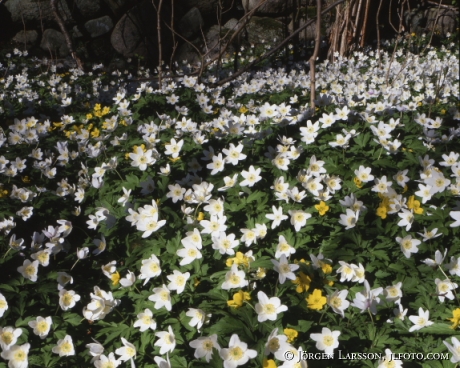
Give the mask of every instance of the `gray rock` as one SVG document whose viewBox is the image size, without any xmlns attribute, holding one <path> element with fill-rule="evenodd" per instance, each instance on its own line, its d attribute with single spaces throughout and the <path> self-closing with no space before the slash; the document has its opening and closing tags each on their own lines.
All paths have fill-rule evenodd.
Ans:
<svg viewBox="0 0 460 368">
<path fill-rule="evenodd" d="M 177 51 L 176 51 L 174 59 L 177 61 L 180 66 L 184 64 L 183 63 L 185 60 L 187 64 L 196 65 L 202 62 L 200 57 L 194 48 L 190 45 L 185 43 L 178 47 Z"/>
<path fill-rule="evenodd" d="M 275 38 L 279 43 L 284 37 L 283 30 L 284 26 L 282 22 L 272 18 L 267 17 L 263 17 L 253 16 L 247 26 L 248 36 L 248 42 L 255 44 L 259 44 L 263 42 L 270 44 L 275 43 Z"/>
<path fill-rule="evenodd" d="M 38 32 L 34 30 L 31 30 L 27 31 L 21 31 L 16 34 L 13 38 L 13 41 L 18 43 L 25 47 L 27 49 L 35 45 L 38 39 Z"/>
<path fill-rule="evenodd" d="M 89 19 L 92 17 L 97 16 L 101 9 L 101 4 L 100 0 L 75 0 L 75 5 L 78 9 L 81 14 L 85 19 Z"/>
<path fill-rule="evenodd" d="M 179 30 L 182 36 L 186 38 L 186 39 L 190 39 L 194 36 L 198 35 L 200 33 L 200 29 L 204 26 L 204 21 L 198 8 L 193 7 L 180 19 L 179 24 Z"/>
<path fill-rule="evenodd" d="M 48 29 L 43 32 L 41 43 L 40 46 L 43 50 L 50 51 L 53 53 L 57 53 L 60 57 L 64 57 L 69 54 L 69 50 L 66 43 L 64 35 L 60 32 L 53 29 Z"/>
<path fill-rule="evenodd" d="M 127 14 L 123 15 L 115 26 L 111 35 L 111 43 L 115 50 L 127 58 L 136 55 L 147 57 L 152 61 L 157 60 L 158 56 L 157 28 L 156 21 L 157 16 L 151 1 L 144 1 L 131 9 Z M 163 54 L 163 60 L 167 60 L 170 57 L 172 48 L 171 35 L 166 27 L 162 27 L 162 34 L 161 38 Z M 168 9 L 164 5 L 165 18 L 169 19 L 167 13 Z"/>
<path fill-rule="evenodd" d="M 176 0 L 176 5 L 181 5 L 185 10 L 195 7 L 199 10 L 204 19 L 211 23 L 217 23 L 217 14 L 216 10 L 219 4 L 219 0 L 181 0 L 180 2 Z M 220 0 L 224 9 L 228 9 L 233 5 L 234 0 Z"/>
<path fill-rule="evenodd" d="M 11 14 L 13 22 L 17 22 L 42 21 L 49 24 L 50 22 L 54 21 L 54 16 L 52 12 L 51 6 L 49 1 L 25 0 L 7 0 L 4 5 Z M 66 1 L 60 0 L 58 3 L 58 9 L 63 20 L 67 22 L 72 20 L 71 12 L 67 5 Z"/>
<path fill-rule="evenodd" d="M 111 31 L 113 27 L 112 19 L 108 16 L 103 16 L 103 17 L 95 19 L 90 20 L 85 23 L 83 27 L 90 37 L 95 38 L 107 33 Z M 73 29 L 73 36 L 77 38 L 84 36 L 76 25 Z"/>
<path fill-rule="evenodd" d="M 454 33 L 458 26 L 458 18 L 459 14 L 458 10 L 441 8 L 440 8 L 438 12 L 438 8 L 430 8 L 425 12 L 426 20 L 426 30 L 430 32 L 434 30 L 436 34 L 440 35 L 445 37 L 447 33 Z"/>
<path fill-rule="evenodd" d="M 261 6 L 256 12 L 256 14 L 267 14 L 276 15 L 287 12 L 289 8 L 289 2 L 285 0 L 267 0 L 264 5 Z M 242 0 L 242 4 L 246 12 L 252 10 L 259 4 L 261 0 Z"/>
<path fill-rule="evenodd" d="M 315 17 L 316 17 L 316 8 L 312 9 L 314 14 L 308 14 L 308 9 L 303 7 L 300 11 L 300 17 L 298 22 L 294 25 L 294 20 L 295 16 L 291 16 L 292 19 L 288 26 L 289 33 L 291 33 L 295 30 L 302 26 L 308 21 Z M 315 40 L 316 36 L 316 22 L 314 22 L 303 30 L 299 35 L 299 39 L 303 41 L 305 40 L 310 41 Z M 323 24 L 324 26 L 324 21 Z"/>
<path fill-rule="evenodd" d="M 232 18 L 226 22 L 223 27 L 230 30 L 235 29 L 236 29 L 239 22 L 236 18 Z"/>
</svg>

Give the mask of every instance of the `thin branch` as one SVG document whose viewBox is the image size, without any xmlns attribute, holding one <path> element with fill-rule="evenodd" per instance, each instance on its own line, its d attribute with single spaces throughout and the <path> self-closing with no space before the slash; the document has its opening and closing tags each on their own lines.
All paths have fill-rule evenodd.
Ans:
<svg viewBox="0 0 460 368">
<path fill-rule="evenodd" d="M 293 38 L 309 26 L 314 22 L 316 18 L 315 18 L 308 21 L 289 36 L 287 37 L 273 49 L 263 55 L 259 56 L 258 58 L 247 65 L 243 68 L 242 68 L 231 76 L 222 80 L 217 83 L 217 85 L 222 85 L 236 78 L 240 75 L 249 70 L 255 65 L 261 61 L 269 57 L 275 53 L 281 48 L 285 45 Z M 330 5 L 323 10 L 322 9 L 321 15 L 325 14 L 338 5 L 346 1 L 347 0 L 339 0 L 334 3 Z"/>
<path fill-rule="evenodd" d="M 314 114 L 315 108 L 316 90 L 315 67 L 315 62 L 319 52 L 319 48 L 321 40 L 321 0 L 317 0 L 317 6 L 316 27 L 316 31 L 315 46 L 313 54 L 310 58 L 309 62 L 310 66 L 310 100 L 311 108 Z"/>
<path fill-rule="evenodd" d="M 364 17 L 363 28 L 362 26 L 361 37 L 360 46 L 363 47 L 364 47 L 365 40 L 367 27 L 369 11 L 370 0 L 366 0 L 366 5 Z"/>
<path fill-rule="evenodd" d="M 52 10 L 54 16 L 65 38 L 67 46 L 72 57 L 75 61 L 79 69 L 83 70 L 83 66 L 81 61 L 74 50 L 73 47 L 72 41 L 69 34 L 66 29 L 64 22 L 58 11 L 57 4 L 57 0 L 51 0 L 50 3 Z"/>
<path fill-rule="evenodd" d="M 159 88 L 160 90 L 162 87 L 162 45 L 161 38 L 162 40 L 161 33 L 161 10 L 163 2 L 163 0 L 159 0 L 159 3 L 158 8 L 155 4 L 155 0 L 152 0 L 152 4 L 154 7 L 157 13 L 157 31 L 158 53 L 158 68 L 157 66 L 159 79 L 158 78 Z"/>
</svg>

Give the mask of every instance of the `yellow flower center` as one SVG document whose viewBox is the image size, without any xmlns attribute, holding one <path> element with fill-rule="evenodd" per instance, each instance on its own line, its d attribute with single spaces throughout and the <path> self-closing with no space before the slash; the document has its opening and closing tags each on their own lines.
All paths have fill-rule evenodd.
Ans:
<svg viewBox="0 0 460 368">
<path fill-rule="evenodd" d="M 333 336 L 329 335 L 323 337 L 323 341 L 324 345 L 328 346 L 332 346 L 334 342 L 334 340 Z"/>
<path fill-rule="evenodd" d="M 12 332 L 6 331 L 7 332 L 3 332 L 0 336 L 3 341 L 8 345 L 12 343 L 14 337 Z"/>
<path fill-rule="evenodd" d="M 239 346 L 231 348 L 229 352 L 229 356 L 234 360 L 240 360 L 243 356 L 244 355 L 242 350 Z"/>
</svg>

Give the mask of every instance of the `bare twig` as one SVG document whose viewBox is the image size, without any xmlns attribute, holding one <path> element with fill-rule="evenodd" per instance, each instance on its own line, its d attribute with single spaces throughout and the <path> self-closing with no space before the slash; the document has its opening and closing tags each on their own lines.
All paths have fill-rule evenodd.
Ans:
<svg viewBox="0 0 460 368">
<path fill-rule="evenodd" d="M 233 80 L 263 60 L 264 60 L 277 52 L 281 48 L 285 45 L 293 38 L 313 23 L 317 19 L 315 18 L 308 21 L 287 37 L 275 47 L 269 51 L 262 55 L 258 57 L 258 58 L 239 70 L 231 76 L 222 80 L 217 83 L 217 85 L 222 85 L 229 82 Z M 338 0 L 321 11 L 321 15 L 325 14 L 338 5 L 346 1 L 347 0 Z"/>
<path fill-rule="evenodd" d="M 161 33 L 161 10 L 163 2 L 163 0 L 159 0 L 159 4 L 157 8 L 157 5 L 156 7 L 155 0 L 152 0 L 152 4 L 154 7 L 156 11 L 157 15 L 157 31 L 158 53 L 158 67 L 157 67 L 159 79 L 158 78 L 159 88 L 160 90 L 162 87 L 162 45 L 161 38 L 162 40 Z"/>
<path fill-rule="evenodd" d="M 364 17 L 363 25 L 361 33 L 361 39 L 360 46 L 363 47 L 364 47 L 365 40 L 367 27 L 369 11 L 370 0 L 366 0 L 366 5 Z"/>
<path fill-rule="evenodd" d="M 321 38 L 321 0 L 317 0 L 317 8 L 316 25 L 316 29 L 315 46 L 313 54 L 310 58 L 309 62 L 310 66 L 310 100 L 311 108 L 314 114 L 315 108 L 316 91 L 315 66 L 315 62 L 318 55 Z"/>
<path fill-rule="evenodd" d="M 72 57 L 75 61 L 79 69 L 83 69 L 83 65 L 81 61 L 74 50 L 73 47 L 72 41 L 69 34 L 66 29 L 64 22 L 58 11 L 57 4 L 57 0 L 51 0 L 50 3 L 52 10 L 54 16 L 65 38 L 67 46 Z"/>
<path fill-rule="evenodd" d="M 172 33 L 172 41 L 173 47 L 172 54 L 170 58 L 170 70 L 173 71 L 173 62 L 174 58 L 178 43 L 176 42 L 175 33 Z M 170 19 L 171 25 L 171 29 L 173 29 L 175 28 L 174 23 L 174 9 L 175 3 L 174 5 L 174 0 L 171 0 L 171 21 Z"/>
<path fill-rule="evenodd" d="M 381 9 L 382 4 L 382 0 L 380 0 L 379 5 L 377 12 L 376 19 L 377 38 L 377 50 L 379 54 L 379 63 L 381 66 L 380 49 L 380 30 L 379 17 Z"/>
</svg>

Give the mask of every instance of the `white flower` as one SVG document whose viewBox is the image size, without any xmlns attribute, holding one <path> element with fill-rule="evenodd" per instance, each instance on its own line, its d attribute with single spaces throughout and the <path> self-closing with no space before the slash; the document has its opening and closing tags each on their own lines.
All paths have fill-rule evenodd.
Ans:
<svg viewBox="0 0 460 368">
<path fill-rule="evenodd" d="M 224 170 L 225 162 L 225 161 L 223 158 L 221 153 L 217 154 L 219 155 L 214 155 L 212 158 L 212 163 L 207 164 L 207 168 L 212 170 L 210 175 L 214 175 Z"/>
<path fill-rule="evenodd" d="M 94 364 L 96 368 L 114 368 L 118 367 L 121 363 L 117 358 L 116 360 L 114 353 L 112 352 L 107 356 L 103 354 L 100 355 L 98 360 L 95 361 Z"/>
<path fill-rule="evenodd" d="M 93 363 L 101 358 L 101 356 L 103 353 L 105 349 L 104 348 L 97 340 L 93 339 L 94 343 L 90 343 L 85 345 L 85 347 L 89 349 L 89 354 L 92 356 L 91 363 Z M 96 367 L 98 366 L 95 363 Z M 112 353 L 111 353 L 112 355 L 114 354 Z"/>
<path fill-rule="evenodd" d="M 310 334 L 310 338 L 316 342 L 316 347 L 317 349 L 325 352 L 326 354 L 331 355 L 333 354 L 333 350 L 339 346 L 338 336 L 340 335 L 340 331 L 331 331 L 329 328 L 323 327 L 321 333 Z"/>
<path fill-rule="evenodd" d="M 448 226 L 452 227 L 456 227 L 460 226 L 460 211 L 452 211 L 449 214 L 455 221 Z"/>
<path fill-rule="evenodd" d="M 123 196 L 118 199 L 118 203 L 120 203 L 124 206 L 128 202 L 130 194 L 131 194 L 131 189 L 129 190 L 125 189 L 127 188 L 122 187 L 124 193 Z"/>
<path fill-rule="evenodd" d="M 182 293 L 185 289 L 186 283 L 190 276 L 190 272 L 182 273 L 177 270 L 173 270 L 173 274 L 167 276 L 168 280 L 172 281 L 167 286 L 169 290 L 176 290 L 178 294 Z"/>
<path fill-rule="evenodd" d="M 394 302 L 397 304 L 400 304 L 400 300 L 402 296 L 402 290 L 401 292 L 402 282 L 398 282 L 397 284 L 389 286 L 384 289 L 383 293 L 387 301 Z"/>
<path fill-rule="evenodd" d="M 166 360 L 158 356 L 157 356 L 153 358 L 155 362 L 158 366 L 158 368 L 172 368 L 170 362 L 169 357 L 168 355 Z"/>
<path fill-rule="evenodd" d="M 125 288 L 132 286 L 135 282 L 136 281 L 136 277 L 134 273 L 128 270 L 128 271 L 127 275 L 119 280 L 121 286 Z"/>
<path fill-rule="evenodd" d="M 106 242 L 104 235 L 101 234 L 101 239 L 94 239 L 93 242 L 97 247 L 93 252 L 94 255 L 98 255 L 102 253 L 106 248 L 107 243 Z"/>
<path fill-rule="evenodd" d="M 233 334 L 230 339 L 229 344 L 229 348 L 222 348 L 219 352 L 220 356 L 224 361 L 224 368 L 235 368 L 238 366 L 243 365 L 247 363 L 249 359 L 254 359 L 257 355 L 257 351 L 252 349 L 248 349 L 246 343 L 241 341 L 240 340 L 237 334 Z"/>
<path fill-rule="evenodd" d="M 452 291 L 453 290 L 455 290 L 458 286 L 457 284 L 452 282 L 449 279 L 441 280 L 437 278 L 435 280 L 438 296 L 440 302 L 443 303 L 445 299 L 446 298 L 452 301 L 455 297 Z"/>
<path fill-rule="evenodd" d="M 168 311 L 171 311 L 172 307 L 171 301 L 170 292 L 167 287 L 163 284 L 163 286 L 159 288 L 154 288 L 153 290 L 154 294 L 150 295 L 148 298 L 150 301 L 155 302 L 154 308 L 159 309 L 164 306 Z"/>
<path fill-rule="evenodd" d="M 355 227 L 356 223 L 358 220 L 359 214 L 359 210 L 355 212 L 350 209 L 346 209 L 346 214 L 344 214 L 340 215 L 340 218 L 339 223 L 344 226 L 345 226 L 345 229 L 349 229 Z"/>
<path fill-rule="evenodd" d="M 121 337 L 122 342 L 124 346 L 115 350 L 115 353 L 121 357 L 119 359 L 125 362 L 129 360 L 133 361 L 132 359 L 135 357 L 137 352 L 135 346 L 127 341 L 125 338 Z"/>
<path fill-rule="evenodd" d="M 31 258 L 38 261 L 41 266 L 45 267 L 49 265 L 51 250 L 47 249 L 43 249 L 45 250 L 41 250 L 36 253 L 31 254 Z"/>
<path fill-rule="evenodd" d="M 76 294 L 75 291 L 71 290 L 61 289 L 59 292 L 60 300 L 59 298 L 59 303 L 63 311 L 64 310 L 65 311 L 74 307 L 76 303 L 76 302 L 80 300 L 80 295 Z"/>
<path fill-rule="evenodd" d="M 364 290 L 355 294 L 355 298 L 351 305 L 361 310 L 361 313 L 365 312 L 369 310 L 374 316 L 377 312 L 377 306 L 380 302 L 380 298 L 377 296 L 382 293 L 383 289 L 382 287 L 376 288 L 371 290 L 368 281 L 364 279 Z"/>
<path fill-rule="evenodd" d="M 244 179 L 241 183 L 240 181 L 240 186 L 247 186 L 252 187 L 254 184 L 262 179 L 263 178 L 259 175 L 261 171 L 261 167 L 256 170 L 252 164 L 249 168 L 249 171 L 242 170 L 241 174 L 245 180 Z"/>
<path fill-rule="evenodd" d="M 176 252 L 177 255 L 183 259 L 179 263 L 181 266 L 186 265 L 191 263 L 196 259 L 201 259 L 202 255 L 200 251 L 193 245 L 189 244 L 188 243 L 185 247 L 178 250 Z"/>
<path fill-rule="evenodd" d="M 419 252 L 417 246 L 422 243 L 421 242 L 421 241 L 416 239 L 412 239 L 412 235 L 407 235 L 407 236 L 403 238 L 399 237 L 396 238 L 396 241 L 400 244 L 401 248 L 402 251 L 406 258 L 410 258 L 411 254 L 411 253 L 415 253 Z"/>
<path fill-rule="evenodd" d="M 152 318 L 153 314 L 151 310 L 147 308 L 146 308 L 143 313 L 138 314 L 137 316 L 138 320 L 133 324 L 133 327 L 139 327 L 140 331 L 143 332 L 149 329 L 154 330 L 155 330 L 157 325 L 155 319 Z"/>
<path fill-rule="evenodd" d="M 423 310 L 420 306 L 419 311 L 419 315 L 413 315 L 408 317 L 411 322 L 414 323 L 414 327 L 413 325 L 409 330 L 409 332 L 412 332 L 423 328 L 424 327 L 429 326 L 433 324 L 433 322 L 429 321 L 429 310 L 423 311 Z"/>
<path fill-rule="evenodd" d="M 39 262 L 40 261 L 36 260 L 32 262 L 27 259 L 23 261 L 23 266 L 18 267 L 17 270 L 22 274 L 24 278 L 28 279 L 33 282 L 37 281 L 37 275 Z"/>
<path fill-rule="evenodd" d="M 267 218 L 273 221 L 271 227 L 271 229 L 273 229 L 278 226 L 280 225 L 281 221 L 285 220 L 289 217 L 287 215 L 283 215 L 282 208 L 283 207 L 279 206 L 278 209 L 274 206 L 272 206 L 273 213 L 271 214 L 266 214 L 266 218 Z"/>
<path fill-rule="evenodd" d="M 52 348 L 52 352 L 56 354 L 59 354 L 60 357 L 64 356 L 68 356 L 75 355 L 74 345 L 73 344 L 72 339 L 70 335 L 66 335 L 63 339 L 58 340 L 58 341 L 57 345 Z"/>
<path fill-rule="evenodd" d="M 30 347 L 30 343 L 26 343 L 22 345 L 16 345 L 12 346 L 9 350 L 5 350 L 1 353 L 1 357 L 6 360 L 9 360 L 8 367 L 11 368 L 28 368 L 28 354 Z"/>
<path fill-rule="evenodd" d="M 243 160 L 247 157 L 245 154 L 241 153 L 244 147 L 241 143 L 236 148 L 233 143 L 230 143 L 230 148 L 228 149 L 223 149 L 222 152 L 226 155 L 225 160 L 225 161 L 234 165 L 237 165 L 239 160 Z"/>
<path fill-rule="evenodd" d="M 288 310 L 287 306 L 281 304 L 280 298 L 275 297 L 269 298 L 263 291 L 259 291 L 257 295 L 260 302 L 255 305 L 255 309 L 258 315 L 258 321 L 263 322 L 267 320 L 276 321 L 279 313 L 283 312 Z"/>
<path fill-rule="evenodd" d="M 198 333 L 205 322 L 210 320 L 211 314 L 206 314 L 203 310 L 199 309 L 189 308 L 188 312 L 185 315 L 192 318 L 190 322 L 189 321 L 189 325 L 193 327 L 196 326 L 198 331 Z"/>
<path fill-rule="evenodd" d="M 219 250 L 220 254 L 224 254 L 233 255 L 235 254 L 234 248 L 239 245 L 239 241 L 235 239 L 235 234 L 231 234 L 227 235 L 226 234 L 225 232 L 220 232 L 218 236 L 212 236 L 212 242 L 213 240 L 212 247 L 214 249 Z"/>
<path fill-rule="evenodd" d="M 279 242 L 276 249 L 275 258 L 278 259 L 284 254 L 287 258 L 288 257 L 296 252 L 295 248 L 288 244 L 284 236 L 280 234 L 279 238 Z"/>
<path fill-rule="evenodd" d="M 422 203 L 426 203 L 427 201 L 431 199 L 432 195 L 432 187 L 429 185 L 418 184 L 418 186 L 420 190 L 414 193 L 416 195 L 422 198 Z"/>
<path fill-rule="evenodd" d="M 371 172 L 371 168 L 365 168 L 365 167 L 361 165 L 358 170 L 355 170 L 354 172 L 356 176 L 360 181 L 364 182 L 368 182 L 374 180 L 374 176 L 370 174 Z"/>
<path fill-rule="evenodd" d="M 223 216 L 211 215 L 209 220 L 204 220 L 200 221 L 200 224 L 203 228 L 202 233 L 205 234 L 212 234 L 210 235 L 215 236 L 217 235 L 221 232 L 226 231 L 227 227 L 225 224 L 226 220 L 226 216 Z"/>
<path fill-rule="evenodd" d="M 167 155 L 172 155 L 172 158 L 176 158 L 180 155 L 179 154 L 184 142 L 185 141 L 181 140 L 178 142 L 173 138 L 174 139 L 171 139 L 170 143 L 165 145 L 166 150 L 165 153 Z"/>
<path fill-rule="evenodd" d="M 228 290 L 234 288 L 241 288 L 248 285 L 248 282 L 245 278 L 245 272 L 241 270 L 238 270 L 237 264 L 233 264 L 230 271 L 226 273 L 225 278 L 225 280 L 221 287 L 223 288 L 221 289 Z"/>
<path fill-rule="evenodd" d="M 146 285 L 147 282 L 152 278 L 156 277 L 160 275 L 162 271 L 160 266 L 160 262 L 158 258 L 153 254 L 152 254 L 149 259 L 143 260 L 142 259 L 141 274 L 139 275 L 139 279 L 145 279 L 144 284 L 142 285 Z"/>
<path fill-rule="evenodd" d="M 129 157 L 131 158 L 131 165 L 134 167 L 139 167 L 140 171 L 145 171 L 147 168 L 147 166 L 152 164 L 156 161 L 152 156 L 152 150 L 147 150 L 145 153 L 141 147 L 136 147 L 136 148 L 133 153 L 129 153 Z"/>
<path fill-rule="evenodd" d="M 6 327 L 0 327 L 0 346 L 5 352 L 5 350 L 9 350 L 12 346 L 16 344 L 17 340 L 22 334 L 22 329 L 18 328 L 14 329 L 16 328 L 8 326 Z"/>
<path fill-rule="evenodd" d="M 291 223 L 294 227 L 297 232 L 300 231 L 301 228 L 305 226 L 307 220 L 312 217 L 312 215 L 303 211 L 299 210 L 289 210 L 288 212 L 291 217 Z"/>
<path fill-rule="evenodd" d="M 385 356 L 383 359 L 379 359 L 379 364 L 376 368 L 401 368 L 403 365 L 402 361 L 398 359 L 394 359 L 394 355 L 390 349 L 385 349 Z"/>
<path fill-rule="evenodd" d="M 353 278 L 355 273 L 353 268 L 352 265 L 349 264 L 343 261 L 339 261 L 339 264 L 342 266 L 337 270 L 337 274 L 341 274 L 340 282 L 349 281 Z"/>
<path fill-rule="evenodd" d="M 430 259 L 428 258 L 423 261 L 422 262 L 431 267 L 435 268 L 441 266 L 444 260 L 447 253 L 447 249 L 445 249 L 444 254 L 444 255 L 438 250 L 436 250 L 435 255 L 435 260 Z"/>
<path fill-rule="evenodd" d="M 400 227 L 406 226 L 405 230 L 408 231 L 409 231 L 412 225 L 412 223 L 414 219 L 413 211 L 411 210 L 407 210 L 403 208 L 401 208 L 402 213 L 398 213 L 398 216 L 402 219 L 398 222 L 398 226 L 402 226 Z"/>
<path fill-rule="evenodd" d="M 160 348 L 160 354 L 162 355 L 168 352 L 172 352 L 176 346 L 176 342 L 174 333 L 171 327 L 172 326 L 168 326 L 168 332 L 164 331 L 156 332 L 154 336 L 159 337 L 158 341 L 153 345 L 161 347 Z"/>
<path fill-rule="evenodd" d="M 285 284 L 283 283 L 287 280 L 285 279 L 295 280 L 295 275 L 293 271 L 297 270 L 300 266 L 299 265 L 291 264 L 288 263 L 287 258 L 283 253 L 280 258 L 279 262 L 275 260 L 271 260 L 271 261 L 274 265 L 274 270 L 279 273 L 279 280 L 280 284 Z"/>
<path fill-rule="evenodd" d="M 327 304 L 332 308 L 335 313 L 339 314 L 343 319 L 344 317 L 344 310 L 349 307 L 350 303 L 346 299 L 346 298 L 348 294 L 348 290 L 340 290 L 342 291 L 337 291 L 327 297 Z"/>
<path fill-rule="evenodd" d="M 8 308 L 8 304 L 4 295 L 0 293 L 0 317 L 2 317 L 4 313 Z"/>
<path fill-rule="evenodd" d="M 424 226 L 424 233 L 416 233 L 423 237 L 422 241 L 425 242 L 429 241 L 427 240 L 433 239 L 442 235 L 443 235 L 442 233 L 438 234 L 437 233 L 438 229 L 436 228 L 432 229 L 431 231 L 427 231 L 427 230 Z M 438 250 L 437 252 L 439 252 Z M 442 264 L 442 261 L 441 262 Z"/>
<path fill-rule="evenodd" d="M 217 341 L 217 334 L 212 335 L 207 337 L 200 337 L 195 340 L 191 341 L 189 344 L 192 348 L 196 349 L 194 355 L 198 359 L 204 357 L 208 364 L 211 359 L 213 353 L 213 349 L 217 349 L 218 353 L 221 349 Z"/>
<path fill-rule="evenodd" d="M 450 361 L 455 364 L 460 362 L 460 344 L 459 340 L 455 337 L 454 338 L 453 336 L 451 341 L 453 345 L 450 345 L 447 341 L 443 341 L 443 343 L 448 349 L 452 355 Z"/>
<path fill-rule="evenodd" d="M 264 353 L 267 357 L 270 353 L 274 354 L 281 350 L 282 352 L 286 351 L 289 344 L 287 342 L 287 336 L 283 334 L 279 335 L 278 332 L 278 328 L 275 328 L 270 334 L 265 345 L 265 349 Z"/>
<path fill-rule="evenodd" d="M 46 317 L 44 318 L 40 316 L 38 316 L 35 320 L 29 321 L 28 324 L 32 329 L 33 327 L 33 332 L 42 339 L 43 339 L 48 335 L 50 328 L 52 324 L 52 320 L 51 317 Z"/>
</svg>

